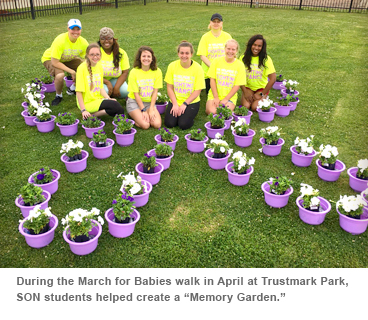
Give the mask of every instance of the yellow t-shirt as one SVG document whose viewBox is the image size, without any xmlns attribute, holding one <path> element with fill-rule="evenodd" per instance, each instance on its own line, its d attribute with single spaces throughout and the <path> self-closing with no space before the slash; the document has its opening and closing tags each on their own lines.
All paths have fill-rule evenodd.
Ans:
<svg viewBox="0 0 368 320">
<path fill-rule="evenodd" d="M 225 57 L 215 58 L 210 67 L 208 72 L 208 76 L 215 79 L 219 98 L 221 100 L 228 95 L 228 94 L 234 86 L 240 86 L 246 84 L 246 77 L 244 64 L 240 60 L 235 59 L 233 63 L 227 63 Z M 213 100 L 214 97 L 211 89 L 208 94 L 208 100 Z M 237 101 L 237 93 L 230 99 L 235 105 Z"/>
<path fill-rule="evenodd" d="M 51 57 L 57 59 L 61 62 L 67 62 L 75 59 L 79 57 L 84 59 L 86 54 L 86 50 L 89 44 L 88 44 L 87 40 L 80 36 L 75 43 L 71 42 L 68 36 L 68 31 L 56 37 L 52 44 L 50 48 L 45 51 L 41 59 L 42 63 L 46 61 L 51 60 Z"/>
<path fill-rule="evenodd" d="M 246 67 L 247 87 L 249 88 L 253 91 L 255 91 L 262 88 L 265 88 L 268 82 L 268 75 L 276 72 L 274 67 L 273 62 L 270 56 L 267 56 L 267 58 L 265 62 L 265 68 L 261 68 L 261 70 L 258 66 L 259 62 L 259 57 L 257 56 L 258 57 L 253 57 L 252 56 L 250 68 L 251 66 L 251 71 L 249 71 Z M 242 58 L 243 60 L 244 55 L 243 55 L 238 59 L 243 63 Z"/>
<path fill-rule="evenodd" d="M 117 70 L 114 66 L 113 59 L 113 53 L 110 54 L 110 55 L 106 53 L 102 47 L 101 48 L 101 54 L 102 54 L 100 62 L 103 68 L 104 72 L 104 78 L 108 80 L 112 79 L 113 78 L 117 78 L 121 75 L 123 70 L 126 70 L 130 68 L 129 59 L 127 53 L 121 48 L 119 48 L 119 51 L 122 55 L 121 59 L 119 63 L 119 67 Z"/>
<path fill-rule="evenodd" d="M 223 57 L 225 54 L 225 44 L 229 39 L 233 39 L 229 33 L 222 31 L 219 37 L 214 36 L 211 31 L 209 31 L 203 35 L 199 43 L 198 48 L 197 55 L 203 55 L 207 57 L 211 62 L 218 57 Z M 209 78 L 207 74 L 209 68 L 202 60 L 202 67 L 205 73 L 205 78 Z"/>
<path fill-rule="evenodd" d="M 128 98 L 135 99 L 134 93 L 138 93 L 143 102 L 151 102 L 151 97 L 154 89 L 159 89 L 163 87 L 162 80 L 162 71 L 158 68 L 154 71 L 150 69 L 147 72 L 139 68 L 134 68 L 129 72 L 128 85 L 128 93 L 129 91 Z"/>
<path fill-rule="evenodd" d="M 78 68 L 76 74 L 76 92 L 82 92 L 85 107 L 88 112 L 94 112 L 98 111 L 102 101 L 104 99 L 100 92 L 100 91 L 103 86 L 103 69 L 101 64 L 97 62 L 96 66 L 91 68 L 92 70 L 93 87 L 90 91 L 90 85 L 91 81 L 89 72 L 87 67 L 87 63 L 83 62 Z M 77 104 L 80 110 L 80 107 L 77 98 Z"/>
<path fill-rule="evenodd" d="M 201 90 L 205 88 L 204 74 L 203 70 L 200 65 L 196 62 L 192 60 L 192 65 L 187 69 L 182 67 L 179 59 L 169 64 L 165 77 L 165 82 L 174 86 L 174 91 L 178 105 L 180 106 L 192 93 L 192 92 L 197 90 Z M 195 103 L 201 100 L 199 96 L 190 103 Z"/>
</svg>

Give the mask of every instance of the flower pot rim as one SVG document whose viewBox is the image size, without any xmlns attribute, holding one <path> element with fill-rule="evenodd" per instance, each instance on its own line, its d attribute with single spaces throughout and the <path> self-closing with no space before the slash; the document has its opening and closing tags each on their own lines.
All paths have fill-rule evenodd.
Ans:
<svg viewBox="0 0 368 320">
<path fill-rule="evenodd" d="M 207 149 L 205 152 L 205 154 L 206 158 L 210 159 L 214 161 L 220 161 L 229 158 L 231 154 L 228 153 L 230 152 L 227 152 L 227 155 L 223 158 L 213 158 L 209 155 L 207 154 L 210 153 L 214 154 L 215 153 L 210 150 L 212 149 Z"/>
<path fill-rule="evenodd" d="M 65 125 L 60 124 L 56 122 L 54 123 L 59 127 L 69 127 L 73 126 L 78 125 L 80 121 L 78 120 L 80 119 L 76 119 L 76 120 L 73 124 Z"/>
<path fill-rule="evenodd" d="M 270 107 L 270 111 L 268 112 L 266 112 L 262 110 L 259 108 L 256 109 L 258 113 L 267 113 L 267 114 L 271 113 L 275 113 L 276 112 L 276 108 L 274 107 Z"/>
<path fill-rule="evenodd" d="M 279 105 L 276 101 L 274 104 L 276 107 L 276 104 L 278 108 L 279 107 L 284 108 L 282 107 L 287 108 L 291 108 L 292 106 L 288 104 L 287 106 Z"/>
<path fill-rule="evenodd" d="M 341 164 L 342 166 L 342 168 L 341 169 L 329 170 L 324 168 L 320 163 L 320 159 L 317 159 L 316 162 L 317 167 L 323 171 L 328 172 L 333 172 L 337 173 L 340 172 L 340 173 L 346 169 L 346 168 L 345 164 L 341 161 L 337 159 L 336 162 L 337 163 Z"/>
<path fill-rule="evenodd" d="M 96 130 L 101 128 L 105 126 L 105 122 L 101 120 L 101 125 L 98 127 L 91 128 L 85 127 L 82 123 L 82 128 L 84 129 L 93 130 L 91 129 L 96 129 Z"/>
<path fill-rule="evenodd" d="M 28 179 L 29 184 L 30 183 L 32 183 L 36 186 L 40 186 L 39 187 L 43 186 L 48 185 L 57 181 L 60 179 L 60 172 L 58 170 L 54 169 L 50 169 L 51 172 L 55 172 L 57 176 L 56 175 L 55 179 L 50 182 L 43 184 L 38 184 L 34 183 L 33 175 L 34 175 L 39 172 L 41 171 L 37 171 L 33 173 L 32 173 Z"/>
<path fill-rule="evenodd" d="M 350 177 L 358 181 L 366 182 L 368 185 L 368 180 L 361 179 L 357 177 L 356 178 L 356 173 L 357 173 L 359 169 L 356 165 L 356 167 L 350 167 L 347 171 L 347 172 L 349 176 Z M 355 172 L 355 176 L 354 174 Z"/>
<path fill-rule="evenodd" d="M 315 214 L 325 215 L 326 214 L 330 211 L 332 207 L 329 201 L 326 199 L 320 196 L 316 197 L 321 200 L 319 201 L 323 200 L 327 205 L 327 208 L 321 212 L 311 211 L 305 208 L 301 205 L 302 200 L 303 201 L 301 196 L 300 196 L 296 198 L 296 203 L 299 208 L 304 209 L 308 211 L 310 211 L 310 213 Z"/>
<path fill-rule="evenodd" d="M 127 119 L 132 123 L 134 124 L 132 125 L 135 125 L 135 121 L 132 119 Z M 116 125 L 113 119 L 112 123 L 116 128 L 117 125 L 117 123 Z M 132 129 L 133 129 L 133 128 L 132 127 Z"/>
<path fill-rule="evenodd" d="M 156 157 L 157 156 L 155 152 L 155 149 L 152 149 L 147 152 L 148 155 Z M 174 156 L 174 151 L 171 152 L 173 153 L 169 156 L 165 158 L 159 158 L 160 160 L 163 159 L 161 160 L 170 159 Z"/>
<path fill-rule="evenodd" d="M 22 202 L 23 200 L 20 194 L 15 200 L 15 203 L 17 207 L 22 208 L 26 208 L 30 209 L 35 207 L 37 205 L 29 206 L 25 206 L 20 204 L 21 200 Z M 43 190 L 42 194 L 46 193 L 45 201 L 44 201 L 38 204 L 41 205 L 47 202 L 51 199 L 51 195 L 48 191 L 44 190 Z"/>
<path fill-rule="evenodd" d="M 266 143 L 262 142 L 262 140 L 264 141 L 265 139 L 261 137 L 259 141 L 262 145 L 270 147 L 276 147 L 284 145 L 285 141 L 284 139 L 280 138 L 278 139 L 281 140 L 282 140 L 281 143 L 276 144 L 278 145 L 267 145 Z"/>
<path fill-rule="evenodd" d="M 248 136 L 241 136 L 236 134 L 234 129 L 232 132 L 232 134 L 235 136 L 242 138 L 250 138 L 255 136 L 256 132 L 254 130 L 250 129 L 249 128 L 248 134 Z M 253 134 L 249 134 L 251 132 L 253 132 Z"/>
<path fill-rule="evenodd" d="M 190 138 L 191 134 L 189 133 L 184 136 L 184 137 L 186 141 L 189 141 L 195 143 L 204 143 L 208 141 L 209 139 L 207 135 L 206 135 L 204 140 L 199 141 L 191 140 Z"/>
<path fill-rule="evenodd" d="M 135 135 L 137 131 L 135 128 L 131 128 L 132 132 L 129 134 L 122 134 L 116 133 L 116 129 L 113 130 L 114 135 L 119 136 L 128 136 Z"/>
<path fill-rule="evenodd" d="M 274 196 L 281 197 L 289 197 L 293 192 L 293 188 L 291 185 L 290 188 L 286 190 L 285 194 L 281 195 L 277 195 L 270 192 L 265 189 L 265 186 L 269 184 L 267 183 L 272 181 L 264 181 L 266 182 L 262 183 L 261 188 L 263 192 L 270 194 Z"/>
<path fill-rule="evenodd" d="M 28 113 L 28 108 L 27 110 L 23 110 L 21 113 L 21 114 L 23 117 L 32 118 L 36 118 L 36 116 L 29 116 Z"/>
<path fill-rule="evenodd" d="M 336 206 L 336 211 L 338 212 L 339 216 L 342 216 L 351 221 L 360 221 L 364 222 L 368 221 L 368 218 L 364 219 L 356 219 L 349 217 L 346 215 L 345 215 L 338 210 L 337 203 Z"/>
<path fill-rule="evenodd" d="M 240 177 L 242 176 L 246 176 L 251 175 L 254 171 L 254 167 L 252 166 L 249 167 L 250 171 L 250 172 L 240 175 L 236 173 L 231 172 L 231 170 L 230 170 L 234 163 L 233 161 L 231 162 L 229 162 L 225 167 L 226 172 L 232 175 L 235 175 Z"/>
<path fill-rule="evenodd" d="M 248 114 L 246 115 L 236 115 L 234 111 L 233 111 L 232 115 L 238 117 L 243 118 L 248 117 L 253 115 L 253 112 L 252 111 L 248 109 Z"/>
<path fill-rule="evenodd" d="M 135 167 L 135 170 L 140 173 L 149 175 L 151 176 L 160 174 L 164 171 L 164 167 L 161 163 L 157 162 L 156 163 L 160 168 L 161 169 L 157 172 L 151 173 L 152 174 L 146 173 L 145 173 L 142 171 L 137 169 L 140 168 L 140 164 L 141 165 L 143 169 L 143 165 L 140 161 Z"/>
<path fill-rule="evenodd" d="M 69 244 L 71 244 L 77 246 L 82 246 L 88 243 L 89 244 L 93 242 L 98 241 L 98 239 L 100 236 L 102 232 L 102 228 L 101 224 L 97 221 L 93 219 L 90 220 L 97 224 L 98 230 L 98 232 L 94 238 L 89 240 L 85 242 L 77 242 L 71 241 L 68 237 L 67 230 L 69 230 L 69 226 L 68 229 L 64 229 L 63 233 L 63 237 L 65 241 Z M 88 232 L 91 232 L 94 227 L 92 227 L 92 229 Z"/>
<path fill-rule="evenodd" d="M 141 216 L 140 215 L 139 211 L 136 209 L 133 210 L 133 214 L 135 212 L 137 216 L 137 219 L 134 221 L 130 223 L 122 224 L 117 223 L 113 221 L 108 218 L 108 214 L 112 211 L 113 211 L 113 208 L 110 208 L 105 211 L 105 220 L 107 221 L 115 226 L 119 226 L 123 227 L 127 226 L 131 226 L 135 224 L 139 221 Z"/>
<path fill-rule="evenodd" d="M 137 197 L 141 197 L 147 195 L 145 194 L 150 194 L 153 188 L 152 184 L 147 180 L 142 179 L 141 182 L 145 184 L 147 188 L 147 192 L 146 190 L 143 194 L 135 195 L 131 196 L 134 198 Z"/>
<path fill-rule="evenodd" d="M 107 137 L 106 142 L 110 142 L 112 143 L 104 147 L 97 147 L 95 146 L 95 142 L 93 140 L 88 143 L 90 144 L 88 144 L 91 149 L 97 149 L 102 150 L 106 148 L 112 148 L 115 143 L 116 142 L 112 139 L 108 138 Z"/>
<path fill-rule="evenodd" d="M 37 239 L 41 238 L 51 232 L 54 232 L 58 225 L 59 220 L 58 219 L 54 214 L 51 214 L 50 220 L 53 218 L 55 222 L 53 227 L 46 232 L 41 234 L 33 235 L 25 233 L 23 229 L 23 225 L 26 219 L 27 221 L 28 219 L 28 217 L 24 219 L 23 220 L 19 225 L 18 228 L 19 232 L 25 237 L 30 237 L 33 239 Z M 25 227 L 24 229 L 26 229 Z"/>
<path fill-rule="evenodd" d="M 305 155 L 303 153 L 303 155 L 298 153 L 297 151 L 296 153 L 296 145 L 294 145 L 290 147 L 290 151 L 295 154 L 300 156 L 313 158 L 317 153 L 313 148 L 313 152 L 309 154 Z"/>
<path fill-rule="evenodd" d="M 161 142 L 161 138 L 158 140 L 161 135 L 162 134 L 156 134 L 158 135 L 154 135 L 156 136 L 154 137 L 157 142 L 166 143 L 175 143 L 179 140 L 179 136 L 175 134 L 174 135 L 173 141 L 166 142 L 162 141 Z"/>
<path fill-rule="evenodd" d="M 65 163 L 79 163 L 80 161 L 84 161 L 86 157 L 87 159 L 89 155 L 89 153 L 85 150 L 81 150 L 82 156 L 82 159 L 80 160 L 78 160 L 70 162 L 65 160 L 64 157 L 68 157 L 65 154 L 61 155 L 61 161 Z M 84 153 L 85 156 L 83 156 Z"/>
<path fill-rule="evenodd" d="M 37 119 L 37 115 L 35 118 L 34 120 L 33 118 L 33 122 L 37 124 L 38 122 L 38 124 L 47 123 L 54 122 L 56 118 L 56 117 L 55 115 L 51 115 L 51 120 L 44 121 L 42 122 Z"/>
<path fill-rule="evenodd" d="M 159 106 L 167 106 L 168 104 L 168 102 L 166 101 L 163 103 L 157 103 L 154 105 Z"/>
<path fill-rule="evenodd" d="M 209 121 L 204 124 L 204 125 L 207 130 L 214 130 L 218 131 L 221 130 L 225 130 L 225 122 L 224 125 L 222 128 L 219 128 L 215 129 L 211 128 L 211 122 Z"/>
</svg>

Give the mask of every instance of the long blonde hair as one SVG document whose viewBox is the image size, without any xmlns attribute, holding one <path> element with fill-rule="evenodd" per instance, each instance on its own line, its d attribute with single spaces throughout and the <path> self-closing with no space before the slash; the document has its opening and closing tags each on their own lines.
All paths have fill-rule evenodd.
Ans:
<svg viewBox="0 0 368 320">
<path fill-rule="evenodd" d="M 91 80 L 90 86 L 90 90 L 94 89 L 93 88 L 93 75 L 92 71 L 91 62 L 88 57 L 88 55 L 91 49 L 94 48 L 98 48 L 101 55 L 101 50 L 99 44 L 95 43 L 93 43 L 89 45 L 86 50 L 85 60 L 86 60 L 87 67 L 90 77 L 90 82 Z"/>
</svg>

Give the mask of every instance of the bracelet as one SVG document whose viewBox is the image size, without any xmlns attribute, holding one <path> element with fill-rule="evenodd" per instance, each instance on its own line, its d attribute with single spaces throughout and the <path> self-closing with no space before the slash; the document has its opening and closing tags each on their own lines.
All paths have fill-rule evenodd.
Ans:
<svg viewBox="0 0 368 320">
<path fill-rule="evenodd" d="M 232 103 L 232 101 L 230 100 L 227 101 Z"/>
<path fill-rule="evenodd" d="M 82 109 L 81 112 L 82 113 L 86 111 L 86 109 Z"/>
<path fill-rule="evenodd" d="M 184 100 L 183 104 L 188 107 L 188 102 L 187 104 Z"/>
</svg>

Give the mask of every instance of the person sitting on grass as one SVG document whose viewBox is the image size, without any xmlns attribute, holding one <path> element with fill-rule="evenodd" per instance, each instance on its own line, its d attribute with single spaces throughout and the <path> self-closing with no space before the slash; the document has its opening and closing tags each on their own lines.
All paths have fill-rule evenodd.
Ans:
<svg viewBox="0 0 368 320">
<path fill-rule="evenodd" d="M 269 92 L 276 80 L 276 72 L 271 57 L 267 55 L 267 45 L 265 40 L 262 35 L 254 35 L 249 40 L 244 54 L 239 58 L 244 64 L 246 68 L 246 73 L 247 81 L 246 86 L 241 87 L 242 91 L 241 104 L 254 112 L 258 106 L 258 102 L 268 97 Z"/>
<path fill-rule="evenodd" d="M 152 48 L 145 46 L 140 46 L 136 55 L 134 63 L 134 67 L 129 74 L 128 97 L 126 108 L 129 115 L 135 122 L 137 126 L 143 129 L 147 129 L 151 126 L 155 128 L 161 128 L 161 117 L 155 105 L 158 93 L 158 89 L 162 88 L 162 72 L 157 66 L 157 61 Z"/>
<path fill-rule="evenodd" d="M 70 73 L 74 82 L 71 87 L 66 90 L 67 94 L 71 95 L 75 94 L 76 71 L 86 53 L 86 49 L 88 46 L 88 41 L 81 36 L 82 26 L 80 21 L 77 19 L 70 19 L 68 23 L 68 32 L 61 34 L 55 38 L 50 48 L 45 51 L 42 57 L 41 61 L 52 77 L 54 77 L 54 81 L 56 92 L 56 98 L 51 102 L 52 106 L 58 105 L 62 100 L 62 92 L 64 80 L 64 72 Z"/>
<path fill-rule="evenodd" d="M 114 99 L 109 97 L 103 87 L 103 70 L 102 66 L 99 62 L 101 58 L 101 51 L 100 46 L 96 43 L 89 45 L 86 51 L 85 61 L 78 67 L 77 71 L 76 92 L 77 104 L 82 114 L 83 119 L 89 118 L 92 114 L 98 117 L 108 114 L 108 115 L 113 117 L 117 114 L 123 114 L 125 109 Z"/>
</svg>

